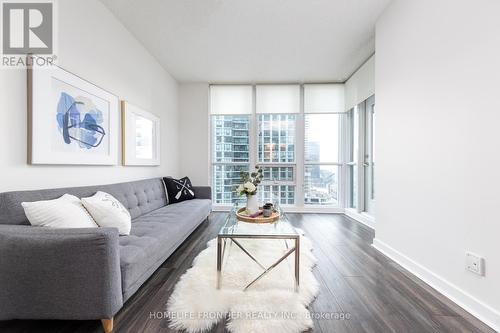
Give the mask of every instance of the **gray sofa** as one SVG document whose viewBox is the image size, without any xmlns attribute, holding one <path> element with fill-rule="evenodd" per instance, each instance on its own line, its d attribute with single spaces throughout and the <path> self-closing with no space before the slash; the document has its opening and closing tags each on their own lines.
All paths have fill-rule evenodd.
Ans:
<svg viewBox="0 0 500 333">
<path fill-rule="evenodd" d="M 191 233 L 209 216 L 211 209 L 211 187 L 194 187 L 195 199 L 168 205 L 163 183 L 160 178 L 109 185 L 0 193 L 0 320 L 13 319 L 74 319 L 78 320 L 101 319 L 106 332 L 112 330 L 112 319 L 122 306 Z M 30 226 L 20 202 L 54 199 L 68 193 L 81 197 L 91 196 L 98 190 L 110 193 L 123 203 L 130 212 L 133 220 L 130 236 L 119 236 L 116 228 L 55 229 Z"/>
</svg>

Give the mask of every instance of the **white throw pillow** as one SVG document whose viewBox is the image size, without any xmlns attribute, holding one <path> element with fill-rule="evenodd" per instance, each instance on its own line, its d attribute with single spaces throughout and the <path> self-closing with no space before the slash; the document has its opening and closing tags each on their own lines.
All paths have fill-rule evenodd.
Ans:
<svg viewBox="0 0 500 333">
<path fill-rule="evenodd" d="M 63 196 L 57 199 L 32 202 L 23 202 L 22 206 L 29 221 L 34 226 L 39 226 L 59 228 L 87 228 L 98 227 L 86 209 L 84 208 L 80 199 L 75 196 L 67 194 L 64 194 Z"/>
<path fill-rule="evenodd" d="M 81 199 L 82 203 L 100 227 L 117 227 L 120 235 L 129 235 L 131 228 L 131 216 L 129 212 L 118 200 L 108 193 L 98 191 L 94 196 Z"/>
</svg>

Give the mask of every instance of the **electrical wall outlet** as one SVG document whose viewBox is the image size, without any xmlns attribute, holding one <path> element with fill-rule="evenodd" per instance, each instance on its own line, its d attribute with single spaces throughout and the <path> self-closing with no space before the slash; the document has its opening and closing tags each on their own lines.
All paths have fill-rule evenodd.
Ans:
<svg viewBox="0 0 500 333">
<path fill-rule="evenodd" d="M 473 273 L 478 274 L 476 275 L 484 276 L 484 258 L 469 252 L 467 252 L 466 255 L 466 269 Z"/>
</svg>

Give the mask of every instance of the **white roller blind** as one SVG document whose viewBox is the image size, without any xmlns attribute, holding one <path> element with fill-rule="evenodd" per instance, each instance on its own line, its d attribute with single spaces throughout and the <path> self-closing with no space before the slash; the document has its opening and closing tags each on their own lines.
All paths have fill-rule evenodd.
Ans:
<svg viewBox="0 0 500 333">
<path fill-rule="evenodd" d="M 304 113 L 340 113 L 345 112 L 344 88 L 344 84 L 304 84 Z"/>
<path fill-rule="evenodd" d="M 211 114 L 252 114 L 252 99 L 253 91 L 251 85 L 212 85 L 210 88 L 210 109 Z"/>
<path fill-rule="evenodd" d="M 256 113 L 299 113 L 300 107 L 300 85 L 256 85 Z"/>
</svg>

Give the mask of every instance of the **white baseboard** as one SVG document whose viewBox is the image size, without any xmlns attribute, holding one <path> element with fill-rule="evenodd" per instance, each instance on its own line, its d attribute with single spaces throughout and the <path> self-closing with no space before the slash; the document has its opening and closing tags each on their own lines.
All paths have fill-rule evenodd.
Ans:
<svg viewBox="0 0 500 333">
<path fill-rule="evenodd" d="M 359 213 L 353 209 L 346 208 L 344 214 L 353 219 L 367 226 L 372 229 L 375 229 L 375 219 L 365 213 Z"/>
<path fill-rule="evenodd" d="M 373 247 L 403 267 L 423 281 L 458 305 L 471 314 L 498 332 L 500 329 L 500 312 L 487 305 L 448 281 L 396 250 L 380 240 L 375 238 L 373 242 Z"/>
</svg>

